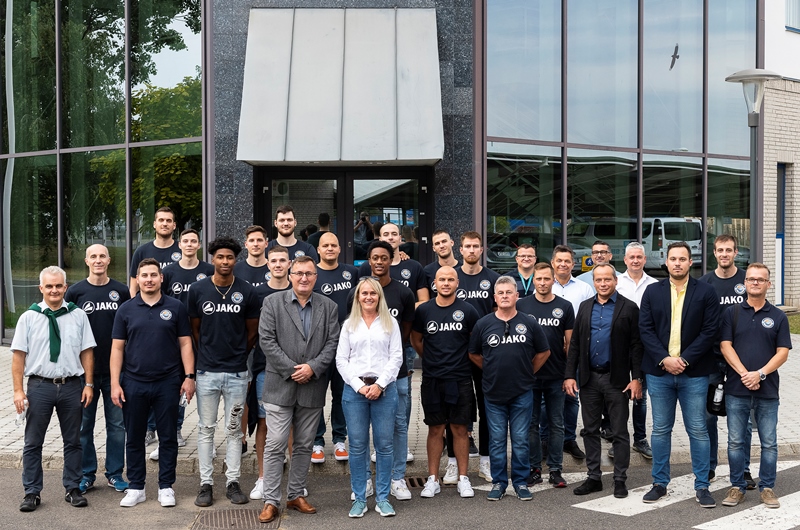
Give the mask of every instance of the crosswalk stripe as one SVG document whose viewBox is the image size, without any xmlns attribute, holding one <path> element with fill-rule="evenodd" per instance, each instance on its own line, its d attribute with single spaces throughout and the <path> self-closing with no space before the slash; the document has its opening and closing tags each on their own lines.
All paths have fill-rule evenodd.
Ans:
<svg viewBox="0 0 800 530">
<path fill-rule="evenodd" d="M 771 509 L 762 504 L 694 527 L 703 530 L 713 530 L 722 529 L 729 530 L 733 528 L 768 528 L 772 530 L 786 530 L 794 528 L 800 525 L 800 491 L 780 498 L 781 507 L 777 509 Z M 755 502 L 761 502 L 757 491 L 745 495 L 745 502 L 752 502 L 751 498 L 755 497 Z"/>
<path fill-rule="evenodd" d="M 562 476 L 564 478 L 568 485 L 579 483 L 586 479 L 586 472 L 580 472 L 578 473 L 563 473 Z M 532 493 L 553 489 L 552 485 L 548 483 L 548 475 L 544 474 L 543 477 L 543 483 L 530 488 L 529 488 Z M 473 486 L 473 490 L 490 491 L 492 487 L 492 484 L 488 483 L 484 485 Z M 515 491 L 511 485 L 509 485 L 506 491 L 506 495 L 515 495 Z M 603 475 L 611 474 L 611 472 L 607 472 Z"/>
<path fill-rule="evenodd" d="M 688 474 L 673 479 L 668 486 L 669 495 L 655 503 L 647 504 L 642 501 L 642 496 L 653 487 L 649 485 L 629 490 L 629 496 L 621 500 L 610 495 L 573 505 L 574 507 L 611 514 L 629 517 L 654 510 L 683 501 L 695 498 L 694 482 L 695 478 L 693 474 Z M 728 466 L 719 465 L 716 470 L 717 480 L 710 484 L 709 492 L 730 488 L 729 475 L 729 470 Z M 776 470 L 780 471 L 800 465 L 800 461 L 779 461 Z M 758 466 L 752 465 L 751 469 L 753 476 L 757 475 Z"/>
</svg>

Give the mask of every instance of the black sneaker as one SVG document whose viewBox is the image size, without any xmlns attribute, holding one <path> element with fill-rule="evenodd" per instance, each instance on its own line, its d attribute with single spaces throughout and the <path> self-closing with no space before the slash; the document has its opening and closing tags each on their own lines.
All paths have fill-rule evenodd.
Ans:
<svg viewBox="0 0 800 530">
<path fill-rule="evenodd" d="M 20 512 L 30 512 L 35 511 L 37 507 L 41 504 L 41 499 L 40 495 L 33 493 L 29 493 L 31 494 L 26 494 L 24 498 L 19 507 Z"/>
<path fill-rule="evenodd" d="M 746 484 L 746 489 L 749 490 L 754 490 L 756 487 L 756 483 L 752 476 L 750 472 L 746 472 L 744 473 L 744 477 Z"/>
<path fill-rule="evenodd" d="M 601 438 L 605 440 L 610 442 L 613 441 L 613 434 L 610 429 L 601 428 L 599 433 Z"/>
<path fill-rule="evenodd" d="M 584 459 L 586 456 L 584 452 L 580 448 L 575 440 L 574 440 L 564 442 L 563 447 L 563 451 L 570 454 L 573 458 L 580 459 Z"/>
<path fill-rule="evenodd" d="M 80 492 L 79 488 L 74 488 L 67 491 L 65 495 L 65 501 L 69 503 L 74 507 L 87 507 L 88 503 L 85 497 Z"/>
<path fill-rule="evenodd" d="M 628 490 L 625 481 L 617 480 L 614 483 L 614 498 L 626 498 L 628 495 Z"/>
<path fill-rule="evenodd" d="M 665 487 L 658 484 L 654 484 L 650 491 L 643 496 L 643 503 L 654 503 L 663 497 L 667 496 L 668 493 Z"/>
<path fill-rule="evenodd" d="M 213 502 L 213 486 L 209 484 L 203 484 L 197 496 L 195 501 L 195 505 L 199 507 L 207 507 L 212 506 Z"/>
<path fill-rule="evenodd" d="M 249 502 L 249 499 L 241 490 L 238 482 L 231 482 L 227 487 L 226 493 L 226 497 L 234 504 L 245 504 Z"/>
<path fill-rule="evenodd" d="M 528 487 L 531 487 L 537 484 L 541 484 L 543 481 L 541 475 L 541 468 L 531 468 L 529 477 L 526 482 Z"/>
<path fill-rule="evenodd" d="M 553 485 L 554 488 L 565 488 L 567 484 L 565 480 L 562 476 L 560 470 L 553 470 L 555 471 L 550 471 L 549 476 L 549 483 Z"/>
<path fill-rule="evenodd" d="M 696 501 L 704 508 L 712 508 L 716 507 L 716 503 L 710 493 L 708 489 L 704 488 L 696 491 Z"/>
<path fill-rule="evenodd" d="M 479 451 L 472 436 L 470 436 L 469 439 L 469 457 L 473 458 L 478 457 L 480 456 Z"/>
<path fill-rule="evenodd" d="M 589 478 L 582 484 L 576 488 L 573 492 L 576 495 L 585 495 L 596 492 L 602 491 L 603 487 L 601 481 L 599 480 Z"/>
</svg>

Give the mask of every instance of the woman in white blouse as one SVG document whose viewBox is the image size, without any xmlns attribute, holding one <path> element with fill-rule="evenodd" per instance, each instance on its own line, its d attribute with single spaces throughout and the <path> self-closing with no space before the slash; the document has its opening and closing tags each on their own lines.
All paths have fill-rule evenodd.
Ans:
<svg viewBox="0 0 800 530">
<path fill-rule="evenodd" d="M 395 413 L 398 397 L 395 380 L 403 359 L 401 335 L 399 325 L 389 312 L 380 283 L 371 277 L 365 277 L 358 282 L 350 316 L 342 325 L 336 358 L 336 366 L 345 384 L 342 401 L 349 437 L 351 485 L 355 499 L 349 513 L 349 517 L 362 517 L 367 510 L 366 497 L 366 486 L 368 471 L 370 424 L 373 431 L 373 442 L 376 452 L 376 511 L 383 516 L 394 516 L 395 512 L 388 500 L 390 489 L 393 454 L 392 445 Z"/>
</svg>

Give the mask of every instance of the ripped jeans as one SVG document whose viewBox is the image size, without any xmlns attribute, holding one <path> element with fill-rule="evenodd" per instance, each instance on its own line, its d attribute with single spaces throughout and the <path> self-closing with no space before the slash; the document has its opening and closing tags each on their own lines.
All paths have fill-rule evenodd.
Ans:
<svg viewBox="0 0 800 530">
<path fill-rule="evenodd" d="M 226 474 L 226 486 L 232 482 L 239 482 L 241 455 L 242 419 L 249 380 L 249 375 L 247 371 L 236 373 L 218 373 L 198 370 L 196 378 L 196 393 L 198 416 L 198 436 L 197 440 L 201 485 L 208 484 L 213 485 L 213 459 L 214 433 L 216 428 L 220 397 L 224 399 L 224 431 L 227 443 L 225 457 L 227 467 Z"/>
</svg>

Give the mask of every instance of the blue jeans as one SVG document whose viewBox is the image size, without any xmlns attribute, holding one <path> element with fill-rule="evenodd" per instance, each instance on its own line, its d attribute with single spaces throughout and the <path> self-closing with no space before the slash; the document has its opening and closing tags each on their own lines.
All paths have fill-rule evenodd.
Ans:
<svg viewBox="0 0 800 530">
<path fill-rule="evenodd" d="M 342 399 L 342 406 L 349 429 L 350 438 L 349 445 L 350 452 L 349 463 L 351 475 L 351 487 L 357 500 L 366 501 L 366 477 L 369 466 L 369 434 L 371 425 L 373 432 L 373 442 L 376 452 L 376 500 L 380 502 L 388 499 L 390 488 L 393 447 L 394 418 L 396 413 L 398 395 L 395 382 L 386 387 L 383 397 L 374 400 L 370 400 L 354 391 L 349 385 L 344 388 Z"/>
<path fill-rule="evenodd" d="M 706 410 L 706 422 L 710 443 L 710 469 L 715 470 L 718 464 L 718 417 L 714 415 L 710 414 Z M 709 385 L 717 385 L 724 382 L 728 364 L 723 360 L 717 360 L 717 370 L 709 375 Z M 745 471 L 749 473 L 750 467 L 750 450 L 752 438 L 752 422 L 748 420 L 748 427 L 745 441 L 747 449 L 745 459 Z"/>
<path fill-rule="evenodd" d="M 670 480 L 671 437 L 675 419 L 676 403 L 680 403 L 685 427 L 689 438 L 692 467 L 695 477 L 695 490 L 709 488 L 709 438 L 705 420 L 706 400 L 708 384 L 708 376 L 692 377 L 668 374 L 657 376 L 646 374 L 647 384 L 652 409 L 653 423 L 651 442 L 653 456 L 652 471 L 653 483 L 666 487 Z"/>
<path fill-rule="evenodd" d="M 196 390 L 198 417 L 198 451 L 201 485 L 208 484 L 213 485 L 213 469 L 212 452 L 220 398 L 224 398 L 224 421 L 227 444 L 225 461 L 227 466 L 226 475 L 228 484 L 239 481 L 241 458 L 241 442 L 242 434 L 241 425 L 250 373 L 246 370 L 238 373 L 223 373 L 203 371 L 197 371 Z"/>
<path fill-rule="evenodd" d="M 105 475 L 107 479 L 122 479 L 125 457 L 125 430 L 122 409 L 113 404 L 111 397 L 110 375 L 94 375 L 94 396 L 92 401 L 83 411 L 81 427 L 82 463 L 83 478 L 92 482 L 96 480 L 97 458 L 94 440 L 94 431 L 97 408 L 101 393 L 102 395 L 106 429 L 106 470 Z"/>
<path fill-rule="evenodd" d="M 408 401 L 409 387 L 408 378 L 402 378 L 396 381 L 396 386 L 398 398 L 394 418 L 393 451 L 392 480 L 402 480 L 405 478 L 407 454 L 408 450 L 408 424 L 406 406 Z"/>
<path fill-rule="evenodd" d="M 778 455 L 776 431 L 778 416 L 779 400 L 755 397 L 756 396 L 745 397 L 726 395 L 726 402 L 728 433 L 728 456 L 730 468 L 730 478 L 732 485 L 744 492 L 746 488 L 746 483 L 743 475 L 749 458 L 751 434 L 749 424 L 751 409 L 754 413 L 761 447 L 759 477 L 759 490 L 766 488 L 774 488 Z"/>
<path fill-rule="evenodd" d="M 534 406 L 533 391 L 528 391 L 503 404 L 493 403 L 487 398 L 485 402 L 485 407 L 489 433 L 489 446 L 491 474 L 493 484 L 508 485 L 507 458 L 507 437 L 510 431 L 512 452 L 511 463 L 511 483 L 515 488 L 521 485 L 525 485 L 530 472 L 529 463 L 529 443 L 528 438 Z"/>
<path fill-rule="evenodd" d="M 541 412 L 545 408 L 549 439 L 548 446 L 547 464 L 550 471 L 561 470 L 563 462 L 563 445 L 564 431 L 563 414 L 566 395 L 562 389 L 563 380 L 544 380 L 536 379 L 533 389 L 533 405 L 529 436 L 530 468 L 539 468 L 542 460 L 542 447 L 539 428 Z M 541 402 L 543 406 L 536 406 Z"/>
</svg>

